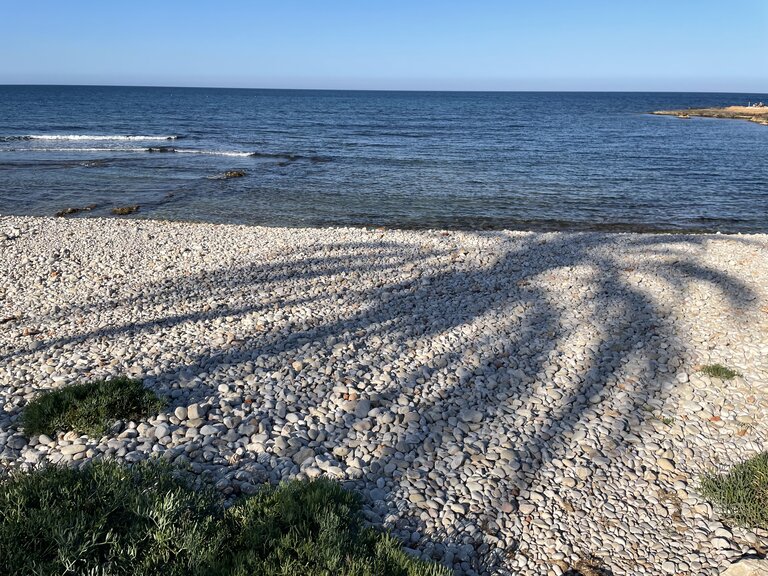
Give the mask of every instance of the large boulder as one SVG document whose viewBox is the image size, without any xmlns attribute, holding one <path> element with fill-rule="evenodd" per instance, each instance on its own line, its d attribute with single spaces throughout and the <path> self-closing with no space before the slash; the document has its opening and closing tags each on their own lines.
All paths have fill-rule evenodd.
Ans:
<svg viewBox="0 0 768 576">
<path fill-rule="evenodd" d="M 762 559 L 746 559 L 738 562 L 732 565 L 722 572 L 721 576 L 768 576 L 768 560 Z"/>
</svg>

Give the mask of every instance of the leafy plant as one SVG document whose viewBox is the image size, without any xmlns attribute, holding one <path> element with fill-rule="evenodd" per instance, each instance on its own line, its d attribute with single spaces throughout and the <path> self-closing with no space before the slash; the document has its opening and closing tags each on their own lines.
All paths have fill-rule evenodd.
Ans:
<svg viewBox="0 0 768 576">
<path fill-rule="evenodd" d="M 337 483 L 322 479 L 311 483 L 293 482 L 276 487 L 266 487 L 243 503 L 228 510 L 228 518 L 231 522 L 230 530 L 232 534 L 231 573 L 240 576 L 255 574 L 275 575 L 290 574 L 314 574 L 330 576 L 341 574 L 365 576 L 392 575 L 445 575 L 451 572 L 436 564 L 426 564 L 405 554 L 396 540 L 387 534 L 363 526 L 359 512 L 360 506 L 356 494 L 345 490 Z"/>
<path fill-rule="evenodd" d="M 701 367 L 700 372 L 701 372 L 711 377 L 718 378 L 724 380 L 730 380 L 741 375 L 740 373 L 720 364 L 709 364 Z"/>
<path fill-rule="evenodd" d="M 303 576 L 307 574 L 331 576 L 448 576 L 448 568 L 409 557 L 392 536 L 363 526 L 358 497 L 330 480 L 307 482 L 294 481 L 277 487 L 266 486 L 256 494 L 225 508 L 219 496 L 209 489 L 196 490 L 167 465 L 148 461 L 128 468 L 111 461 L 95 461 L 81 468 L 47 467 L 28 474 L 15 473 L 0 484 L 0 555 L 5 573 L 45 576 L 64 574 L 107 574 L 122 575 Z"/>
<path fill-rule="evenodd" d="M 190 490 L 174 477 L 167 468 L 145 464 L 130 468 L 104 461 L 91 463 L 81 470 L 61 467 L 50 467 L 27 474 L 17 474 L 0 484 L 0 556 L 4 564 L 3 573 L 44 575 L 65 574 L 201 574 L 215 557 L 225 535 L 217 522 L 221 517 L 216 498 L 210 492 Z"/>
<path fill-rule="evenodd" d="M 45 392 L 36 398 L 25 407 L 22 422 L 25 433 L 29 435 L 42 434 L 52 435 L 59 431 L 73 431 L 97 437 L 102 436 L 116 420 L 134 420 L 142 418 L 161 409 L 164 404 L 154 393 L 143 386 L 141 381 L 123 377 L 114 379 L 67 386 L 57 390 Z"/>
<path fill-rule="evenodd" d="M 758 455 L 733 467 L 728 473 L 719 475 L 712 474 L 705 477 L 701 483 L 701 491 L 703 496 L 712 502 L 728 517 L 740 525 L 768 529 L 768 452 Z"/>
<path fill-rule="evenodd" d="M 674 418 L 662 415 L 661 415 L 657 417 L 658 420 L 667 426 L 672 426 L 673 423 L 674 425 Z"/>
</svg>

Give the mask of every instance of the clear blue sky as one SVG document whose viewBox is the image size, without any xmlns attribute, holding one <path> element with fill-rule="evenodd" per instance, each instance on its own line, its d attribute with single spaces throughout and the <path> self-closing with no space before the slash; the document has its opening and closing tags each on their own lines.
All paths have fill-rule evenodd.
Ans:
<svg viewBox="0 0 768 576">
<path fill-rule="evenodd" d="M 768 92 L 768 0 L 729 2 L 706 0 L 460 0 L 219 0 L 125 0 L 0 0 L 0 84 L 28 83 L 379 89 L 523 90 L 666 90 Z"/>
</svg>

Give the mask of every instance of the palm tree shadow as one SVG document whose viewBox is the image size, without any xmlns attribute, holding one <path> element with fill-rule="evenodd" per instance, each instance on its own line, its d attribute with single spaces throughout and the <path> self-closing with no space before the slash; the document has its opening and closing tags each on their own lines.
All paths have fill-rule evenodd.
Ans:
<svg viewBox="0 0 768 576">
<path fill-rule="evenodd" d="M 44 346 L 87 345 L 106 339 L 141 342 L 148 334 L 162 334 L 196 324 L 243 321 L 242 334 L 195 350 L 148 374 L 148 382 L 180 405 L 195 401 L 237 408 L 255 431 L 249 438 L 216 441 L 217 456 L 198 462 L 198 471 L 223 472 L 232 494 L 251 482 L 341 470 L 347 484 L 367 493 L 366 514 L 370 522 L 388 527 L 427 556 L 453 560 L 458 570 L 467 573 L 502 572 L 522 549 L 516 537 L 531 522 L 519 508 L 532 500 L 544 479 L 539 474 L 555 461 L 608 462 L 630 446 L 625 437 L 648 416 L 642 407 L 669 392 L 677 359 L 685 355 L 685 344 L 671 345 L 660 354 L 659 344 L 681 341 L 666 310 L 675 303 L 657 301 L 641 284 L 651 276 L 679 294 L 702 280 L 716 286 L 736 310 L 751 307 L 756 296 L 742 281 L 695 260 L 706 237 L 623 236 L 607 244 L 605 234 L 551 235 L 487 233 L 436 237 L 428 247 L 406 247 L 393 241 L 332 246 L 324 257 L 305 253 L 286 262 L 223 268 L 148 287 L 142 295 L 97 304 L 92 312 L 131 309 L 139 298 L 148 303 L 146 318 L 45 341 Z M 596 432 L 590 423 L 596 412 L 612 414 L 609 433 Z M 355 395 L 372 401 L 367 414 L 354 414 Z M 188 312 L 175 315 L 162 311 L 181 297 Z M 660 261 L 653 250 L 665 252 L 681 247 L 674 259 Z M 237 393 L 218 391 L 218 376 L 232 383 Z M 315 455 L 299 463 L 291 459 L 307 446 Z M 208 307 L 209 300 L 236 301 L 235 306 Z M 634 254 L 635 269 L 623 266 L 622 254 Z M 591 481 L 600 482 L 606 471 L 599 464 Z M 24 351 L 13 351 L 0 360 L 24 358 Z M 205 453 L 204 447 L 186 452 L 186 456 Z M 593 441 L 588 451 L 581 446 L 584 439 Z"/>
</svg>

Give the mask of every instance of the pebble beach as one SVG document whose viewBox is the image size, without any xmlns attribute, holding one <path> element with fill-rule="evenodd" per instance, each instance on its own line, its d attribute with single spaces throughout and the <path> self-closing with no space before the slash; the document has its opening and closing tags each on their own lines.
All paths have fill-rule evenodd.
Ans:
<svg viewBox="0 0 768 576">
<path fill-rule="evenodd" d="M 625 234 L 594 232 L 414 231 L 350 228 L 280 228 L 125 219 L 4 216 L 0 222 L 0 467 L 6 471 L 109 457 L 129 464 L 156 456 L 186 469 L 230 498 L 254 493 L 262 482 L 328 476 L 361 493 L 366 520 L 395 534 L 413 554 L 439 561 L 460 574 L 561 575 L 579 566 L 599 566 L 615 575 L 718 574 L 735 559 L 768 548 L 768 534 L 730 526 L 697 491 L 702 474 L 723 470 L 766 449 L 768 428 L 768 235 Z M 41 392 L 74 383 L 121 375 L 138 378 L 168 402 L 165 410 L 141 422 L 118 422 L 107 437 L 25 435 L 19 419 L 24 404 Z M 728 382 L 704 375 L 701 365 L 723 363 L 741 374 Z"/>
</svg>

